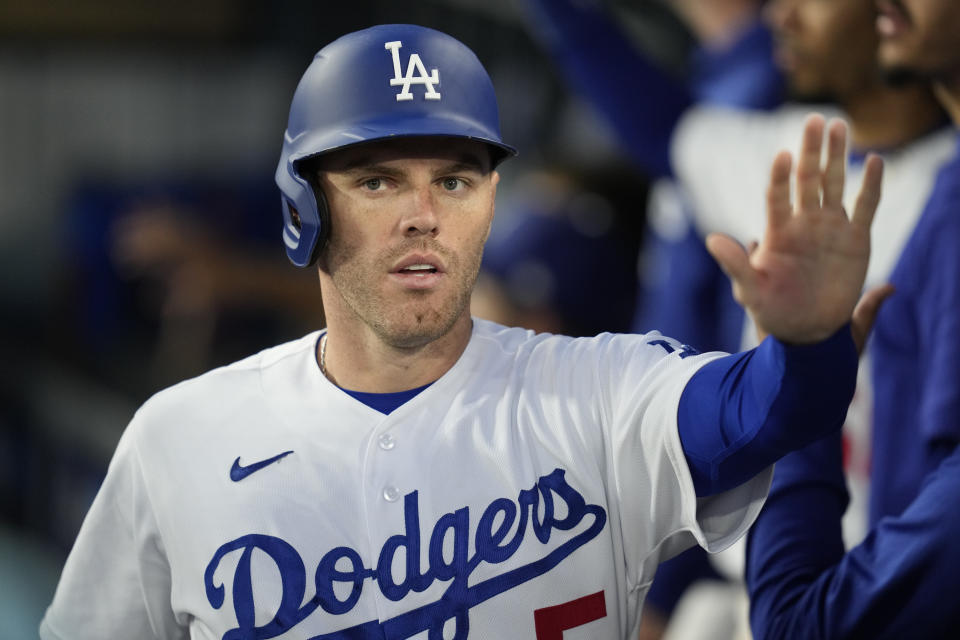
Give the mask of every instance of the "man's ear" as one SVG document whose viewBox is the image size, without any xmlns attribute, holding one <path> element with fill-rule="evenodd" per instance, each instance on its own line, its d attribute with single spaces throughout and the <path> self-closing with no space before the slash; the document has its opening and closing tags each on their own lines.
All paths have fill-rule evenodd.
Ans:
<svg viewBox="0 0 960 640">
<path fill-rule="evenodd" d="M 500 179 L 500 175 L 496 170 L 492 170 L 490 176 L 491 200 L 490 211 L 485 231 L 484 244 L 491 233 L 492 225 L 495 215 L 495 210 L 497 186 Z"/>
</svg>

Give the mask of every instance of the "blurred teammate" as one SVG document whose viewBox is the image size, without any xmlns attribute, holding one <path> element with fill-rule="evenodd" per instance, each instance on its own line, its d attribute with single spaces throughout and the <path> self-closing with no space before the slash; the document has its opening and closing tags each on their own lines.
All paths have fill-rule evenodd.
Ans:
<svg viewBox="0 0 960 640">
<path fill-rule="evenodd" d="M 658 69 L 626 41 L 614 23 L 596 9 L 582 3 L 527 0 L 537 19 L 530 23 L 583 97 L 593 102 L 608 119 L 633 156 L 655 175 L 673 174 L 683 193 L 698 238 L 716 230 L 729 233 L 745 244 L 763 234 L 763 205 L 754 176 L 775 152 L 795 138 L 808 107 L 793 103 L 767 113 L 693 101 L 691 93 Z M 928 85 L 915 82 L 889 86 L 877 68 L 876 8 L 871 0 L 772 0 L 766 4 L 766 18 L 774 34 L 775 59 L 787 77 L 791 94 L 805 101 L 829 101 L 850 119 L 853 153 L 849 172 L 855 179 L 866 151 L 882 152 L 889 168 L 877 217 L 868 287 L 886 282 L 923 209 L 940 167 L 954 151 L 953 133 Z M 718 318 L 715 310 L 727 308 L 711 287 L 723 282 L 709 275 L 712 264 L 696 253 L 698 242 L 688 240 L 660 253 L 660 261 L 647 265 L 656 274 L 670 274 L 662 294 L 650 301 L 641 318 L 685 316 L 688 334 L 732 342 L 730 331 L 710 333 L 709 326 L 731 324 L 726 313 Z M 846 425 L 849 469 L 855 501 L 848 518 L 847 536 L 851 543 L 860 540 L 867 529 L 866 495 L 870 470 L 870 423 L 872 392 L 869 384 L 869 351 L 858 380 L 858 391 Z M 687 559 L 684 565 L 664 566 L 651 592 L 655 594 L 661 584 L 671 592 L 659 602 L 672 603 L 690 579 L 709 574 L 702 565 Z M 739 574 L 740 562 L 734 557 L 723 563 L 727 573 Z M 663 228 L 682 228 L 682 222 L 659 219 Z M 717 633 L 715 623 L 703 625 L 710 637 Z M 743 328 L 742 335 L 752 344 L 753 329 Z M 602 42 L 602 46 L 586 47 L 588 41 Z M 752 200 L 743 199 L 745 193 L 755 194 Z"/>
<path fill-rule="evenodd" d="M 750 536 L 747 577 L 751 595 L 751 622 L 756 638 L 955 638 L 960 632 L 960 604 L 954 588 L 960 557 L 955 540 L 960 536 L 960 512 L 956 508 L 960 487 L 960 341 L 960 259 L 957 248 L 960 237 L 960 149 L 941 169 L 922 213 L 889 278 L 896 289 L 876 318 L 873 342 L 876 407 L 870 533 L 862 543 L 845 554 L 838 524 L 848 499 L 840 463 L 841 444 L 834 436 L 778 462 L 770 498 Z M 960 126 L 960 51 L 955 44 L 960 35 L 960 6 L 952 0 L 905 0 L 879 3 L 880 63 L 892 77 L 929 80 L 955 124 Z"/>
</svg>

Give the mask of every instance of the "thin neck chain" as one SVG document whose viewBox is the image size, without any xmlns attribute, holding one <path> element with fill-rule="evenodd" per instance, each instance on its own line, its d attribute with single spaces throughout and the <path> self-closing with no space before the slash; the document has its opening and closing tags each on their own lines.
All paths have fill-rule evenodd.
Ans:
<svg viewBox="0 0 960 640">
<path fill-rule="evenodd" d="M 326 352 L 327 340 L 328 334 L 325 333 L 321 339 L 320 346 L 320 354 L 319 363 L 320 369 L 322 374 L 329 379 L 326 369 L 325 359 L 326 357 Z"/>
</svg>

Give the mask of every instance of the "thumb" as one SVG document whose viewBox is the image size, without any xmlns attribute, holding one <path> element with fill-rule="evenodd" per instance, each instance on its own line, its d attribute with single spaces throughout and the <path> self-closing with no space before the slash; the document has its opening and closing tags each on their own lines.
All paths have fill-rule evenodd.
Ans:
<svg viewBox="0 0 960 640">
<path fill-rule="evenodd" d="M 728 235 L 719 233 L 710 233 L 706 239 L 706 247 L 708 251 L 732 282 L 735 294 L 739 291 L 742 296 L 743 292 L 753 290 L 756 278 L 756 274 L 750 264 L 747 251 L 736 241 Z"/>
<path fill-rule="evenodd" d="M 851 331 L 858 351 L 861 355 L 872 327 L 879 310 L 884 301 L 894 292 L 894 286 L 888 283 L 871 289 L 864 294 L 858 302 L 853 312 L 851 322 Z"/>
</svg>

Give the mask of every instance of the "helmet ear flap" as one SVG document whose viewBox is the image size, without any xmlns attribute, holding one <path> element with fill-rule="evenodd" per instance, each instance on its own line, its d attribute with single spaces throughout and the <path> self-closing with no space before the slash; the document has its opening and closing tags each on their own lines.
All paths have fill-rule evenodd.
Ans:
<svg viewBox="0 0 960 640">
<path fill-rule="evenodd" d="M 311 184 L 313 194 L 315 198 L 318 221 L 316 235 L 313 245 L 309 250 L 308 259 L 302 263 L 296 262 L 296 266 L 307 268 L 315 265 L 320 254 L 328 242 L 330 235 L 331 220 L 329 208 L 325 194 L 318 186 Z M 287 219 L 287 229 L 284 234 L 285 238 L 289 237 L 294 238 L 297 246 L 302 238 L 304 222 L 295 204 L 283 197 L 282 203 Z M 302 251 L 302 247 L 293 246 L 289 248 Z"/>
<path fill-rule="evenodd" d="M 278 168 L 276 179 L 281 189 L 281 202 L 283 217 L 283 238 L 288 257 L 295 266 L 303 268 L 312 267 L 329 239 L 331 218 L 326 197 L 318 183 L 315 167 L 311 166 L 312 160 L 308 158 L 303 161 L 285 163 Z"/>
</svg>

